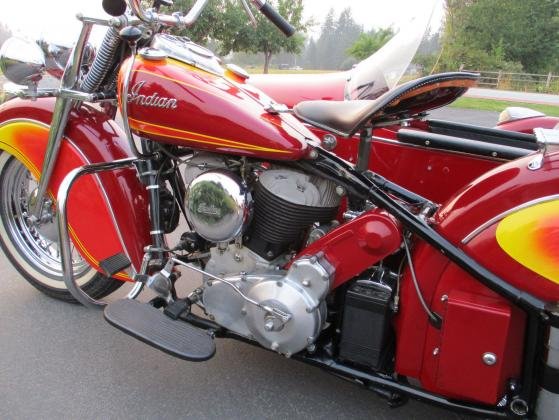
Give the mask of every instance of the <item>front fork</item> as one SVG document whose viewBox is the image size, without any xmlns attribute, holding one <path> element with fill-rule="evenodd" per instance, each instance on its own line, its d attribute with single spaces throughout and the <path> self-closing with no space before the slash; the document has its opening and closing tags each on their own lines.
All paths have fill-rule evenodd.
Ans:
<svg viewBox="0 0 559 420">
<path fill-rule="evenodd" d="M 536 407 L 536 412 L 538 420 L 556 420 L 559 415 L 559 328 L 550 327 L 549 333 L 549 337 L 546 344 L 546 351 L 545 360 L 541 382 L 541 386 Z"/>
<path fill-rule="evenodd" d="M 76 100 L 64 95 L 63 92 L 74 89 L 78 81 L 80 69 L 86 44 L 89 38 L 92 28 L 92 23 L 84 22 L 80 35 L 69 59 L 62 78 L 60 93 L 57 98 L 50 127 L 49 136 L 40 178 L 38 181 L 37 198 L 31 209 L 31 220 L 39 221 L 41 218 L 44 200 L 56 163 L 62 142 L 63 137 L 71 109 L 75 105 Z"/>
</svg>

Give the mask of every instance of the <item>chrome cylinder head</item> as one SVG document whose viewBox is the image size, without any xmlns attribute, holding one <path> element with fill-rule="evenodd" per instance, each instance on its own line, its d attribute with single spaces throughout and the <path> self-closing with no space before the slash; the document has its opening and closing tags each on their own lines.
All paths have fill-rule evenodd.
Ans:
<svg viewBox="0 0 559 420">
<path fill-rule="evenodd" d="M 193 180 L 188 187 L 186 197 L 186 211 L 188 220 L 199 235 L 211 242 L 228 242 L 234 239 L 243 232 L 250 220 L 252 211 L 252 199 L 250 194 L 240 178 L 232 172 L 225 170 L 211 170 L 200 175 Z"/>
</svg>

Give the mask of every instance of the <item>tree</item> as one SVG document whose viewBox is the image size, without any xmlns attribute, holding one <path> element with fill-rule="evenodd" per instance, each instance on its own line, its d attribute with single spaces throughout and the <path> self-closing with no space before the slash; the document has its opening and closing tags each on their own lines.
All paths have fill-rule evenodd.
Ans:
<svg viewBox="0 0 559 420">
<path fill-rule="evenodd" d="M 203 12 L 198 22 L 191 28 L 183 32 L 195 42 L 206 43 L 210 38 L 219 41 L 221 54 L 225 55 L 232 52 L 264 53 L 264 72 L 267 73 L 272 56 L 282 51 L 293 53 L 299 53 L 304 43 L 304 39 L 301 33 L 305 31 L 308 25 L 302 18 L 303 0 L 278 0 L 272 3 L 283 17 L 287 19 L 296 29 L 297 33 L 289 38 L 282 33 L 264 16 L 257 10 L 252 10 L 257 22 L 256 28 L 252 26 L 239 2 L 235 0 L 213 0 Z M 188 10 L 194 0 L 177 0 L 174 5 L 182 10 Z"/>
<path fill-rule="evenodd" d="M 360 60 L 367 58 L 378 50 L 393 37 L 394 33 L 391 28 L 383 28 L 385 29 L 372 30 L 367 33 L 362 33 L 357 40 L 347 51 L 350 55 Z"/>
<path fill-rule="evenodd" d="M 332 48 L 335 42 L 335 33 L 336 29 L 335 18 L 335 13 L 333 8 L 331 8 L 328 13 L 325 20 L 322 25 L 321 30 L 321 34 L 315 45 L 318 68 L 325 69 L 333 69 L 334 66 L 331 54 Z"/>
<path fill-rule="evenodd" d="M 264 73 L 268 73 L 270 61 L 273 55 L 282 51 L 290 53 L 300 53 L 304 43 L 304 38 L 301 32 L 305 32 L 308 24 L 302 20 L 303 8 L 303 0 L 278 0 L 274 5 L 282 16 L 290 22 L 297 32 L 292 36 L 288 38 L 271 23 L 266 17 L 259 13 L 255 13 L 257 24 L 255 29 L 245 18 L 244 24 L 239 24 L 237 31 L 233 30 L 220 39 L 222 42 L 222 49 L 225 51 L 241 51 L 264 54 Z M 236 2 L 233 4 L 229 3 L 229 9 L 235 9 Z"/>
<path fill-rule="evenodd" d="M 559 57 L 559 10 L 557 0 L 447 0 L 447 16 L 443 38 L 443 52 L 440 64 L 446 69 L 455 70 L 463 63 L 467 68 L 505 70 L 524 70 L 532 72 L 545 72 L 551 70 L 557 64 Z"/>
<path fill-rule="evenodd" d="M 186 36 L 196 43 L 207 45 L 208 41 L 212 39 L 219 40 L 232 32 L 227 26 L 232 26 L 237 24 L 241 17 L 243 17 L 242 12 L 236 13 L 234 8 L 230 7 L 228 0 L 213 0 L 208 2 L 205 8 L 196 22 L 192 27 L 181 30 L 174 30 L 179 35 Z M 185 13 L 191 8 L 196 0 L 174 0 L 173 11 L 178 11 Z M 243 22 L 238 24 L 244 24 Z"/>
<path fill-rule="evenodd" d="M 350 7 L 342 11 L 336 20 L 334 10 L 330 9 L 322 26 L 321 34 L 316 43 L 318 67 L 322 69 L 335 70 L 340 69 L 347 60 L 347 49 L 357 40 L 363 29 L 353 20 Z"/>
<path fill-rule="evenodd" d="M 313 69 L 318 67 L 318 63 L 317 48 L 316 43 L 312 37 L 307 44 L 305 50 L 303 60 L 303 65 L 307 68 L 313 68 Z"/>
</svg>

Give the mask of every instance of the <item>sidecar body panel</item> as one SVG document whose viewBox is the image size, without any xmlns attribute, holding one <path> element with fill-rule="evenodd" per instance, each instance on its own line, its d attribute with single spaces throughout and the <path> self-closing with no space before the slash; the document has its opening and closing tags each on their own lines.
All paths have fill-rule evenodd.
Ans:
<svg viewBox="0 0 559 420">
<path fill-rule="evenodd" d="M 348 72 L 333 72 L 335 73 L 312 74 L 266 74 L 252 75 L 248 81 L 252 85 L 265 92 L 276 101 L 292 108 L 300 102 L 311 100 L 330 100 L 339 101 L 344 100 L 344 90 L 346 82 L 351 73 Z"/>
<path fill-rule="evenodd" d="M 556 212 L 559 207 L 559 151 L 550 151 L 546 156 L 542 169 L 532 171 L 527 166 L 535 156 L 531 155 L 503 165 L 488 172 L 462 189 L 437 212 L 436 219 L 441 233 L 490 270 L 508 281 L 516 287 L 547 301 L 559 301 L 559 236 L 559 219 Z"/>
<path fill-rule="evenodd" d="M 70 232 L 75 246 L 87 261 L 99 271 L 99 262 L 118 253 L 124 253 L 130 258 L 135 269 L 139 269 L 143 255 L 143 245 L 150 243 L 147 195 L 137 179 L 134 170 L 127 169 L 81 178 L 72 188 L 68 204 Z M 52 198 L 56 197 L 59 186 L 66 175 L 76 167 L 98 162 L 106 162 L 131 156 L 124 134 L 114 122 L 101 112 L 89 106 L 82 106 L 71 113 L 59 155 L 48 191 Z M 26 166 L 36 178 L 40 178 L 55 101 L 52 97 L 35 101 L 11 100 L 0 106 L 0 149 L 12 154 Z M 114 276 L 122 280 L 129 280 L 129 275 L 123 272 Z"/>
<path fill-rule="evenodd" d="M 395 324 L 398 334 L 396 369 L 401 374 L 419 379 L 426 389 L 452 397 L 493 404 L 504 394 L 507 380 L 520 374 L 525 328 L 525 314 L 505 299 L 490 290 L 450 262 L 435 249 L 425 244 L 419 244 L 415 251 L 414 260 L 423 295 L 430 308 L 443 317 L 443 328 L 439 330 L 431 326 L 417 298 L 409 272 L 405 273 L 402 283 L 401 301 L 405 302 Z M 549 150 L 540 170 L 529 170 L 528 165 L 535 155 L 530 155 L 504 164 L 484 174 L 461 189 L 438 210 L 434 220 L 438 231 L 488 269 L 517 288 L 550 303 L 559 301 L 559 169 L 559 151 Z M 484 353 L 495 355 L 497 361 L 493 366 L 483 362 Z M 467 375 L 455 367 L 470 365 Z M 460 319 L 468 317 L 468 329 L 463 328 Z M 452 328 L 460 329 L 461 335 L 452 334 Z M 485 391 L 480 393 L 482 381 Z"/>
</svg>

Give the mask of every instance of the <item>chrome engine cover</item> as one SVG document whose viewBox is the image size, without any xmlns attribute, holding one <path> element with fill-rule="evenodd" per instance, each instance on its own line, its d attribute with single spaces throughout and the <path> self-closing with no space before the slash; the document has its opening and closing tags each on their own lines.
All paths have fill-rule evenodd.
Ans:
<svg viewBox="0 0 559 420">
<path fill-rule="evenodd" d="M 224 277 L 230 284 L 212 280 L 206 281 L 203 296 L 203 301 L 206 312 L 220 325 L 243 336 L 256 340 L 263 346 L 288 356 L 296 353 L 313 344 L 323 327 L 326 316 L 326 306 L 324 300 L 330 289 L 334 271 L 332 267 L 325 258 L 314 257 L 302 258 L 294 262 L 288 271 L 271 269 L 261 274 L 243 274 Z M 286 323 L 275 315 L 248 301 L 233 289 L 232 284 L 247 297 L 260 304 L 284 312 L 291 317 Z"/>
<path fill-rule="evenodd" d="M 198 234 L 207 240 L 213 242 L 229 242 L 242 233 L 250 221 L 252 205 L 251 194 L 243 184 L 242 180 L 233 172 L 224 169 L 208 170 L 193 179 L 188 186 L 185 205 L 188 220 Z"/>
</svg>

